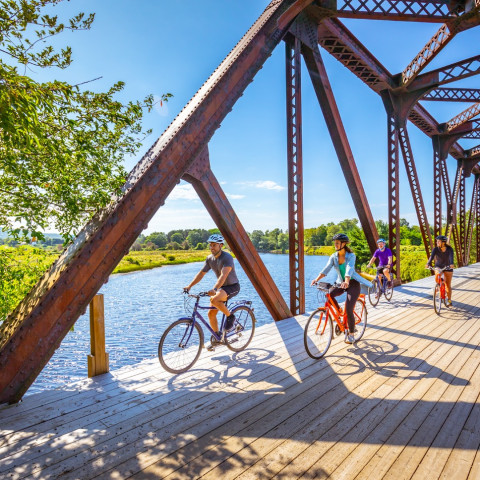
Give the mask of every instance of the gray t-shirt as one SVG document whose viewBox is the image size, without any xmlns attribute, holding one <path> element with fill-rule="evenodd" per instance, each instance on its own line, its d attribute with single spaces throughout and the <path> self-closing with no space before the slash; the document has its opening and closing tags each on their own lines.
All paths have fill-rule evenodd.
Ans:
<svg viewBox="0 0 480 480">
<path fill-rule="evenodd" d="M 235 270 L 233 257 L 227 252 L 222 250 L 222 251 L 218 258 L 215 258 L 213 254 L 208 256 L 202 269 L 203 272 L 207 272 L 212 269 L 217 277 L 220 277 L 222 268 L 225 267 L 231 267 L 232 269 L 228 275 L 223 285 L 226 286 L 234 284 L 239 283 Z"/>
</svg>

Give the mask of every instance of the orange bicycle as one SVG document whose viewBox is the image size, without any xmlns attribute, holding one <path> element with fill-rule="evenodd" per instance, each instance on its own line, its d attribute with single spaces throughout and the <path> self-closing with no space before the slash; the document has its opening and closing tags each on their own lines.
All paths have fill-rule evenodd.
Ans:
<svg viewBox="0 0 480 480">
<path fill-rule="evenodd" d="M 339 285 L 322 282 L 317 282 L 316 285 L 319 291 L 323 292 L 326 298 L 324 306 L 317 309 L 312 313 L 307 321 L 304 332 L 304 344 L 307 352 L 310 357 L 316 359 L 322 358 L 326 353 L 331 344 L 333 337 L 333 331 L 337 337 L 343 333 L 348 333 L 348 327 L 347 314 L 338 309 L 332 300 L 330 291 Z M 360 294 L 356 302 L 354 310 L 355 324 L 354 338 L 356 342 L 361 339 L 365 331 L 367 323 L 367 312 L 364 294 Z M 333 319 L 336 323 L 333 329 Z"/>
<path fill-rule="evenodd" d="M 433 301 L 434 309 L 437 315 L 440 315 L 441 308 L 443 303 L 447 308 L 448 306 L 446 294 L 446 287 L 445 280 L 443 272 L 448 268 L 446 267 L 441 269 L 439 268 L 428 267 L 431 271 L 435 272 L 435 285 L 433 293 Z"/>
</svg>

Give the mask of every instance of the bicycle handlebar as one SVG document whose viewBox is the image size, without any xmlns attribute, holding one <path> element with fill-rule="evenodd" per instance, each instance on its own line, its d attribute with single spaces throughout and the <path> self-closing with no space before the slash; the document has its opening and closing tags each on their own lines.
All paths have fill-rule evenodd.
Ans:
<svg viewBox="0 0 480 480">
<path fill-rule="evenodd" d="M 196 298 L 204 297 L 209 296 L 208 292 L 200 292 L 197 294 L 190 294 L 188 290 L 184 289 L 183 293 L 189 296 L 189 297 Z"/>
<path fill-rule="evenodd" d="M 317 288 L 318 289 L 324 292 L 329 292 L 332 288 L 339 287 L 340 287 L 340 284 L 336 283 L 331 284 L 327 282 L 315 282 L 314 284 Z"/>
<path fill-rule="evenodd" d="M 449 268 L 448 266 L 441 268 L 429 266 L 425 268 L 428 269 L 432 271 L 439 271 L 437 272 L 441 273 L 448 269 Z"/>
</svg>

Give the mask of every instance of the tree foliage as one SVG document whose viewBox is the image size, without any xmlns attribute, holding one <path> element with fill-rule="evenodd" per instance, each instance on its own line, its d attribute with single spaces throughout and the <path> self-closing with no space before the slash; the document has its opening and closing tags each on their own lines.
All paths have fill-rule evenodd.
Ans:
<svg viewBox="0 0 480 480">
<path fill-rule="evenodd" d="M 148 131 L 142 131 L 141 121 L 145 110 L 153 107 L 153 97 L 124 104 L 116 99 L 125 84 L 118 82 L 105 92 L 95 92 L 60 81 L 38 82 L 25 74 L 30 67 L 67 69 L 73 59 L 70 47 L 57 49 L 52 46 L 51 39 L 67 30 L 89 30 L 95 15 L 81 13 L 63 23 L 58 17 L 44 13 L 46 8 L 53 8 L 62 0 L 0 0 L 0 225 L 12 235 L 27 234 L 41 236 L 44 230 L 54 228 L 65 238 L 72 236 L 98 208 L 108 204 L 113 194 L 119 194 L 126 176 L 122 163 L 124 156 L 136 153 Z M 164 94 L 161 100 L 166 100 L 172 95 Z"/>
</svg>

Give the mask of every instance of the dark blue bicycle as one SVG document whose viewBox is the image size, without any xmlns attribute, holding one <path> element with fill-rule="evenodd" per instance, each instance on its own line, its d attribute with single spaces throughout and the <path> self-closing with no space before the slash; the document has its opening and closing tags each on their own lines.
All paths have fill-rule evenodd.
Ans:
<svg viewBox="0 0 480 480">
<path fill-rule="evenodd" d="M 387 280 L 385 275 L 379 272 L 385 267 L 377 267 L 377 271 L 376 275 L 368 292 L 370 304 L 374 307 L 377 305 L 382 294 L 384 294 L 385 298 L 389 301 L 391 300 L 393 293 L 393 282 L 389 283 Z"/>
<path fill-rule="evenodd" d="M 229 332 L 225 332 L 225 314 L 222 317 L 219 335 L 214 331 L 209 324 L 198 311 L 198 309 L 207 310 L 213 309 L 215 307 L 199 305 L 200 298 L 209 296 L 207 292 L 202 292 L 197 295 L 185 293 L 185 309 L 190 316 L 181 318 L 172 323 L 164 332 L 159 342 L 158 353 L 159 360 L 163 368 L 169 372 L 176 374 L 184 372 L 191 368 L 199 358 L 204 342 L 204 334 L 199 322 L 204 325 L 211 334 L 212 344 L 225 344 L 231 351 L 238 352 L 244 350 L 252 340 L 255 329 L 255 317 L 250 301 L 238 301 L 226 307 L 235 315 L 235 321 L 233 327 Z"/>
</svg>

